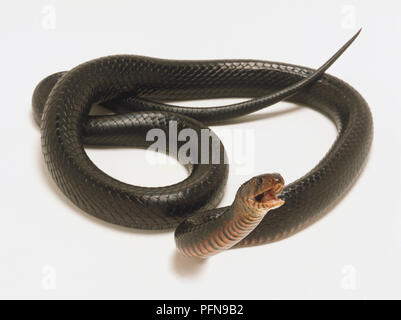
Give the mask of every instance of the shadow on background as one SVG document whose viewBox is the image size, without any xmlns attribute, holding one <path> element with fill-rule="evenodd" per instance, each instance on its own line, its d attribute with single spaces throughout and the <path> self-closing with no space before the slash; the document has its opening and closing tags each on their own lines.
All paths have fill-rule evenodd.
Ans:
<svg viewBox="0 0 401 320">
<path fill-rule="evenodd" d="M 189 278 L 198 276 L 202 271 L 207 263 L 207 259 L 188 257 L 181 255 L 176 249 L 171 258 L 171 264 L 172 270 L 176 275 Z"/>
</svg>

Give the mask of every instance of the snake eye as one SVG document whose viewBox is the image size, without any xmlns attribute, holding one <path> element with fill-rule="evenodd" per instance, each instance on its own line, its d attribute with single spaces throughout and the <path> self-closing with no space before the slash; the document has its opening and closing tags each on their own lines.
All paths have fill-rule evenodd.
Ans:
<svg viewBox="0 0 401 320">
<path fill-rule="evenodd" d="M 260 186 L 262 184 L 263 180 L 260 176 L 257 180 L 257 185 Z"/>
</svg>

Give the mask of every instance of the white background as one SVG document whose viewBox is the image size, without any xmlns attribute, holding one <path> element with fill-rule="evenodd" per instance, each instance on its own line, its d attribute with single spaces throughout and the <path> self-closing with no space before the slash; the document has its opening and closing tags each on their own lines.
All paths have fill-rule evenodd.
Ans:
<svg viewBox="0 0 401 320">
<path fill-rule="evenodd" d="M 0 78 L 2 114 L 1 124 L 0 245 L 0 297 L 5 298 L 244 298 L 401 298 L 400 143 L 400 107 L 401 5 L 397 1 L 142 1 L 0 1 L 0 31 L 1 41 Z M 35 85 L 44 77 L 55 72 L 69 69 L 85 61 L 104 55 L 126 53 L 176 59 L 247 58 L 272 60 L 317 67 L 339 48 L 361 25 L 363 30 L 359 38 L 328 71 L 353 85 L 367 100 L 373 112 L 375 128 L 374 142 L 367 167 L 355 186 L 325 218 L 293 237 L 270 245 L 228 251 L 205 261 L 182 258 L 176 253 L 172 232 L 147 232 L 116 227 L 92 218 L 71 204 L 50 179 L 42 159 L 39 130 L 32 118 L 30 98 Z M 314 166 L 334 141 L 336 132 L 331 122 L 316 112 L 286 103 L 280 104 L 223 127 L 253 133 L 256 147 L 251 153 L 244 148 L 251 171 L 243 174 L 235 169 L 242 165 L 231 158 L 232 166 L 223 205 L 230 204 L 239 185 L 255 174 L 279 171 L 288 183 L 301 176 Z M 151 166 L 147 161 L 146 151 L 125 149 L 107 150 L 87 149 L 89 155 L 97 165 L 111 175 L 124 181 L 142 185 L 156 185 L 177 182 L 187 175 L 179 164 Z M 232 100 L 202 102 L 205 105 L 220 105 Z M 230 139 L 222 139 L 231 151 Z"/>
</svg>

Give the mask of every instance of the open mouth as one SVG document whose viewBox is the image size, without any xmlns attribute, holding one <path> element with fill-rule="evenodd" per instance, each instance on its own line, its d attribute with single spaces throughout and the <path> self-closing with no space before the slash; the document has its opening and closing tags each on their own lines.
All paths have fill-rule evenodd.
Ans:
<svg viewBox="0 0 401 320">
<path fill-rule="evenodd" d="M 257 204 L 258 208 L 260 207 L 272 209 L 272 208 L 276 208 L 284 204 L 284 201 L 278 198 L 277 195 L 279 195 L 283 190 L 284 186 L 281 184 L 276 184 L 276 185 L 260 193 L 255 196 L 254 201 Z"/>
</svg>

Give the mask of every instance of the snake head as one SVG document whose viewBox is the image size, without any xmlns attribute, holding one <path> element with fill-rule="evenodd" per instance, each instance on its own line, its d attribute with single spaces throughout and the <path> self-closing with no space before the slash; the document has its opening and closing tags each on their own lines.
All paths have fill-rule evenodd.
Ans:
<svg viewBox="0 0 401 320">
<path fill-rule="evenodd" d="M 242 202 L 255 213 L 267 213 L 269 210 L 278 208 L 284 204 L 283 200 L 276 197 L 284 190 L 284 180 L 280 174 L 275 173 L 271 174 L 264 174 L 253 177 L 242 185 L 237 192 L 237 198 L 241 199 Z"/>
</svg>

